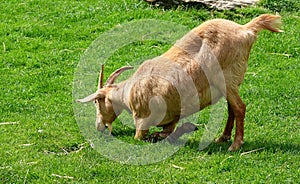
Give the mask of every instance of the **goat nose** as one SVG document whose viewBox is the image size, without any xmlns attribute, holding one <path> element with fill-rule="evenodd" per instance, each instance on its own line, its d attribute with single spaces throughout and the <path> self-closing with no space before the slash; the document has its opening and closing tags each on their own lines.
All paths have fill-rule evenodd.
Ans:
<svg viewBox="0 0 300 184">
<path fill-rule="evenodd" d="M 99 131 L 103 132 L 106 128 L 103 124 L 101 120 L 102 119 L 97 119 L 96 122 L 96 129 Z"/>
</svg>

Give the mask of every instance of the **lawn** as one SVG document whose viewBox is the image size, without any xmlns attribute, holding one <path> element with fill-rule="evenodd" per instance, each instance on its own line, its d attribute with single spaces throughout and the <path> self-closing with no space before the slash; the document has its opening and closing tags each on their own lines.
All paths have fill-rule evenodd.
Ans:
<svg viewBox="0 0 300 184">
<path fill-rule="evenodd" d="M 299 111 L 300 37 L 300 3 L 292 0 L 263 0 L 258 6 L 228 11 L 217 11 L 197 5 L 181 5 L 170 7 L 156 7 L 139 0 L 61 1 L 30 0 L 21 2 L 13 0 L 0 2 L 0 70 L 1 76 L 0 85 L 1 89 L 0 98 L 0 183 L 300 183 L 300 115 Z M 96 39 L 120 26 L 136 21 L 149 19 L 159 21 L 165 21 L 191 29 L 206 20 L 214 18 L 226 18 L 242 24 L 261 14 L 279 12 L 283 19 L 283 27 L 284 33 L 276 34 L 265 31 L 261 32 L 251 52 L 248 68 L 240 93 L 247 106 L 245 125 L 245 143 L 239 151 L 229 153 L 227 150 L 231 143 L 219 144 L 212 143 L 203 150 L 199 150 L 199 139 L 202 131 L 189 135 L 186 144 L 172 155 L 156 163 L 136 165 L 121 163 L 99 153 L 85 136 L 75 118 L 77 106 L 73 97 L 74 74 L 85 55 L 85 52 Z M 171 41 L 165 42 L 158 40 L 139 40 L 123 46 L 115 51 L 106 61 L 111 64 L 106 68 L 105 78 L 116 68 L 138 60 L 160 55 L 171 46 Z M 114 125 L 114 133 L 119 140 L 135 145 L 147 145 L 151 144 L 133 140 L 134 129 L 117 121 Z M 205 129 L 205 123 L 209 120 L 208 109 L 202 113 L 199 119 L 200 128 Z M 225 118 L 222 124 L 222 128 L 217 131 L 220 135 L 225 124 Z M 94 129 L 94 121 L 90 126 Z M 96 85 L 96 80 L 91 83 Z"/>
</svg>

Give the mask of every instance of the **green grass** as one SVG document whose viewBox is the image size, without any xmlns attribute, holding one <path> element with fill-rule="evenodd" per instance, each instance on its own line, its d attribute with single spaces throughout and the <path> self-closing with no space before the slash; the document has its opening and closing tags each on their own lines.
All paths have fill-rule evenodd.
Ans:
<svg viewBox="0 0 300 184">
<path fill-rule="evenodd" d="M 300 155 L 299 72 L 300 44 L 299 39 L 300 31 L 299 3 L 291 0 L 279 1 L 262 1 L 258 7 L 246 8 L 233 11 L 223 11 L 207 10 L 200 6 L 181 5 L 169 8 L 153 7 L 142 1 L 132 0 L 119 1 L 115 0 L 105 1 L 42 1 L 3 1 L 0 5 L 0 77 L 0 122 L 18 122 L 18 124 L 0 125 L 0 183 L 298 183 L 300 179 Z M 265 31 L 261 33 L 251 53 L 249 65 L 245 80 L 241 88 L 241 95 L 247 106 L 245 125 L 245 143 L 241 150 L 233 153 L 226 151 L 230 143 L 218 145 L 212 144 L 204 150 L 198 151 L 199 142 L 197 133 L 189 137 L 187 144 L 172 156 L 156 164 L 138 166 L 122 164 L 109 160 L 93 149 L 81 133 L 74 117 L 72 91 L 74 72 L 84 52 L 94 40 L 117 25 L 140 19 L 153 19 L 171 21 L 186 26 L 191 29 L 209 18 L 226 18 L 243 24 L 259 14 L 279 11 L 283 18 L 285 33 L 275 34 Z M 149 55 L 158 55 L 168 49 L 169 44 L 148 41 L 131 44 L 117 51 L 109 60 L 117 60 L 125 64 L 131 60 Z M 140 144 L 133 140 L 133 130 L 117 122 L 114 131 L 120 139 L 132 143 Z M 242 153 L 259 149 L 246 155 Z"/>
</svg>

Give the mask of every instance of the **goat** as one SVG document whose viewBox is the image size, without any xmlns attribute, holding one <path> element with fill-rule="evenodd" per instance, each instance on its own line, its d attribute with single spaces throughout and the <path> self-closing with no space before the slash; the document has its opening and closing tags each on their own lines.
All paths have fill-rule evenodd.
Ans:
<svg viewBox="0 0 300 184">
<path fill-rule="evenodd" d="M 165 138 L 172 134 L 178 121 L 182 118 L 190 115 L 210 105 L 215 103 L 222 97 L 226 98 L 228 106 L 228 117 L 226 125 L 222 135 L 215 142 L 225 142 L 231 139 L 232 130 L 234 125 L 234 121 L 236 121 L 236 130 L 233 144 L 229 147 L 229 151 L 234 151 L 239 149 L 243 143 L 244 135 L 244 122 L 246 106 L 239 95 L 239 86 L 242 84 L 247 67 L 250 51 L 257 38 L 257 33 L 264 29 L 274 32 L 284 32 L 280 30 L 281 22 L 281 17 L 277 15 L 264 14 L 255 18 L 245 25 L 241 25 L 229 20 L 221 19 L 215 19 L 207 21 L 193 29 L 177 42 L 166 52 L 160 56 L 142 63 L 130 78 L 117 84 L 113 84 L 115 80 L 123 71 L 134 68 L 129 66 L 120 68 L 111 74 L 107 81 L 105 86 L 103 86 L 103 65 L 100 75 L 98 89 L 95 93 L 76 101 L 84 103 L 95 100 L 97 112 L 96 125 L 97 130 L 103 131 L 107 128 L 112 132 L 112 123 L 123 110 L 127 110 L 132 112 L 136 128 L 135 139 L 143 139 L 147 136 L 150 126 L 159 126 L 163 127 L 163 131 L 155 135 Z M 176 132 L 179 136 L 183 134 Z"/>
</svg>

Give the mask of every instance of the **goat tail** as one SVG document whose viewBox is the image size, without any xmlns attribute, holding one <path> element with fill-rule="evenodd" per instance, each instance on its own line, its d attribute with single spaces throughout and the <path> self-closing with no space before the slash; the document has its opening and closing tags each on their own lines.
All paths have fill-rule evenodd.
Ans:
<svg viewBox="0 0 300 184">
<path fill-rule="evenodd" d="M 281 17 L 280 15 L 276 15 L 264 14 L 257 17 L 255 18 L 247 24 L 245 25 L 246 29 L 253 31 L 254 33 L 258 33 L 260 31 L 264 29 L 266 29 L 273 32 L 283 32 L 283 30 L 280 30 L 281 25 L 282 25 Z"/>
</svg>

